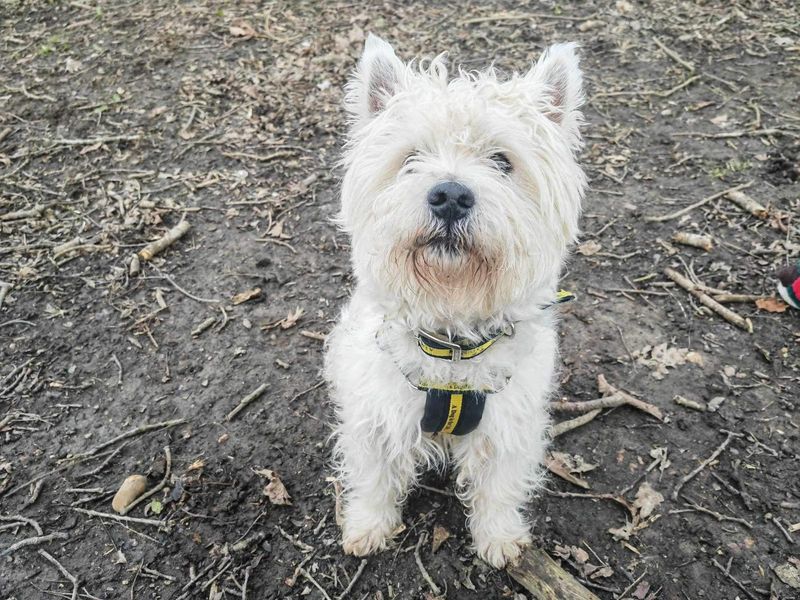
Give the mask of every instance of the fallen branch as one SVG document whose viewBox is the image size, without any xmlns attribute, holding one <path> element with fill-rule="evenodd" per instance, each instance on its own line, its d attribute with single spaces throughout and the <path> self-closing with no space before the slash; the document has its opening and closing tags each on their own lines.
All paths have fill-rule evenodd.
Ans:
<svg viewBox="0 0 800 600">
<path fill-rule="evenodd" d="M 672 498 L 675 502 L 678 500 L 681 491 L 684 485 L 690 481 L 720 455 L 727 447 L 734 437 L 741 437 L 741 435 L 731 432 L 727 432 L 726 438 L 715 450 L 715 451 L 696 468 L 686 476 L 680 480 L 673 491 Z"/>
<path fill-rule="evenodd" d="M 573 576 L 563 569 L 543 550 L 530 546 L 525 549 L 517 562 L 507 567 L 508 574 L 533 595 L 538 600 L 600 600 L 597 596 L 580 584 Z"/>
<path fill-rule="evenodd" d="M 102 443 L 94 447 L 87 452 L 75 455 L 70 454 L 61 461 L 70 461 L 95 455 L 97 452 L 122 440 L 142 434 L 154 430 L 164 428 L 170 428 L 185 423 L 185 419 L 181 419 L 172 420 L 144 425 L 130 430 L 112 439 Z"/>
<path fill-rule="evenodd" d="M 0 521 L 5 522 L 19 522 L 24 523 L 32 527 L 40 537 L 43 535 L 43 531 L 41 527 L 38 522 L 32 519 L 27 518 L 20 515 L 14 515 L 4 516 L 0 515 Z"/>
<path fill-rule="evenodd" d="M 415 561 L 424 579 L 428 584 L 435 596 L 441 596 L 442 592 L 438 586 L 433 580 L 422 562 L 420 554 L 420 549 L 427 538 L 427 534 L 423 531 L 419 538 L 414 551 Z"/>
<path fill-rule="evenodd" d="M 325 590 L 307 570 L 304 568 L 300 569 L 300 573 L 314 585 L 320 592 L 326 600 L 331 600 L 330 596 L 329 596 Z"/>
<path fill-rule="evenodd" d="M 625 399 L 625 403 L 631 406 L 643 411 L 660 420 L 665 422 L 665 417 L 659 408 L 649 403 L 645 402 L 610 384 L 602 374 L 597 375 L 597 383 L 599 392 L 608 398 L 616 396 L 620 396 Z"/>
<path fill-rule="evenodd" d="M 575 418 L 555 424 L 550 429 L 550 435 L 552 439 L 567 432 L 582 426 L 593 420 L 596 417 L 603 411 L 600 407 L 585 414 Z"/>
<path fill-rule="evenodd" d="M 769 212 L 766 208 L 748 195 L 738 190 L 731 190 L 726 194 L 726 198 L 744 210 L 752 215 L 762 219 L 768 216 Z"/>
<path fill-rule="evenodd" d="M 78 596 L 79 580 L 68 571 L 51 555 L 47 552 L 40 549 L 38 553 L 56 567 L 73 585 L 73 589 L 71 597 L 71 600 L 76 600 Z"/>
<path fill-rule="evenodd" d="M 660 420 L 664 420 L 663 414 L 659 408 L 636 398 L 611 386 L 602 375 L 598 375 L 598 384 L 601 388 L 601 393 L 607 393 L 605 397 L 593 400 L 577 402 L 559 401 L 550 403 L 551 410 L 558 412 L 582 412 L 606 408 L 613 408 L 625 405 L 628 405 L 643 411 Z M 599 382 L 602 377 L 602 384 Z"/>
<path fill-rule="evenodd" d="M 43 210 L 41 206 L 35 206 L 34 208 L 16 211 L 0 214 L 0 221 L 8 221 L 39 217 Z"/>
<path fill-rule="evenodd" d="M 680 244 L 702 249 L 706 251 L 711 251 L 713 248 L 713 240 L 710 236 L 681 231 L 675 233 L 672 238 L 673 241 Z"/>
<path fill-rule="evenodd" d="M 654 36 L 653 35 L 652 39 L 661 50 L 669 57 L 676 62 L 684 67 L 691 72 L 695 72 L 695 67 L 692 63 L 685 60 L 676 52 L 667 47 L 658 37 Z"/>
<path fill-rule="evenodd" d="M 123 522 L 124 522 L 155 526 L 164 529 L 170 529 L 170 525 L 167 522 L 151 519 L 130 517 L 107 513 L 76 507 L 72 507 L 72 509 L 78 512 L 83 513 L 89 516 L 93 516 L 101 518 L 106 518 Z"/>
<path fill-rule="evenodd" d="M 1 552 L 0 553 L 0 558 L 7 556 L 19 549 L 24 547 L 43 544 L 59 539 L 69 539 L 69 534 L 62 532 L 57 532 L 51 534 L 27 538 L 13 544 Z"/>
<path fill-rule="evenodd" d="M 336 600 L 343 600 L 349 593 L 355 585 L 358 580 L 362 574 L 365 568 L 368 563 L 368 559 L 363 559 L 360 564 L 356 572 L 351 579 L 349 583 L 342 593 L 338 595 Z"/>
<path fill-rule="evenodd" d="M 648 222 L 662 222 L 678 218 L 710 202 L 726 195 L 733 191 L 745 189 L 753 185 L 754 181 L 751 181 L 744 184 L 741 184 L 706 197 L 695 203 L 677 211 L 666 215 L 656 216 L 647 216 L 643 219 Z"/>
<path fill-rule="evenodd" d="M 258 388 L 243 398 L 239 403 L 225 418 L 226 421 L 231 421 L 234 417 L 251 403 L 262 395 L 267 390 L 268 386 L 267 384 L 261 384 Z"/>
<path fill-rule="evenodd" d="M 138 256 L 144 261 L 148 261 L 170 246 L 187 233 L 191 227 L 188 221 L 183 220 L 177 225 L 171 229 L 161 238 L 149 244 L 144 248 L 138 252 Z"/>
<path fill-rule="evenodd" d="M 687 278 L 671 268 L 665 268 L 664 273 L 668 278 L 693 295 L 704 305 L 716 313 L 730 323 L 750 333 L 753 333 L 753 326 L 750 320 L 742 317 L 733 311 L 725 307 L 708 295 L 699 289 L 699 287 Z"/>
</svg>

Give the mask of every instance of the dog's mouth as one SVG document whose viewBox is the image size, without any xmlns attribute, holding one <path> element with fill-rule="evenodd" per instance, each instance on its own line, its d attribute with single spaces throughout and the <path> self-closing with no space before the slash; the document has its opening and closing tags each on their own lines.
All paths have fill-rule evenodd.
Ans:
<svg viewBox="0 0 800 600">
<path fill-rule="evenodd" d="M 468 230 L 462 227 L 445 227 L 436 228 L 436 229 L 426 234 L 420 235 L 415 239 L 414 247 L 421 250 L 425 249 L 435 254 L 455 258 L 469 253 L 473 246 Z"/>
</svg>

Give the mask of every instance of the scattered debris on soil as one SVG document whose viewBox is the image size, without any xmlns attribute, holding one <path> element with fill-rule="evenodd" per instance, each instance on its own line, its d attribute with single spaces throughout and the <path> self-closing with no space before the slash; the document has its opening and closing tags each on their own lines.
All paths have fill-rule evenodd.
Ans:
<svg viewBox="0 0 800 600">
<path fill-rule="evenodd" d="M 793 2 L 708 3 L 667 2 L 457 3 L 187 2 L 0 2 L 0 515 L 0 596 L 4 598 L 354 598 L 531 598 L 549 580 L 573 587 L 576 597 L 627 600 L 734 598 L 787 600 L 799 597 L 800 313 L 776 298 L 774 271 L 800 255 L 797 216 L 800 212 L 800 12 Z M 411 494 L 393 547 L 364 559 L 342 555 L 337 524 L 337 486 L 330 467 L 332 413 L 320 375 L 322 343 L 352 285 L 347 239 L 334 225 L 343 130 L 342 88 L 370 30 L 383 35 L 407 58 L 449 51 L 451 63 L 523 70 L 553 41 L 580 41 L 586 86 L 584 165 L 591 182 L 582 224 L 584 235 L 563 280 L 581 299 L 562 308 L 562 365 L 548 468 L 555 474 L 529 506 L 534 542 L 519 565 L 499 573 L 475 558 L 451 473 L 429 473 Z M 120 483 L 135 473 L 146 479 L 138 495 L 114 504 Z"/>
</svg>

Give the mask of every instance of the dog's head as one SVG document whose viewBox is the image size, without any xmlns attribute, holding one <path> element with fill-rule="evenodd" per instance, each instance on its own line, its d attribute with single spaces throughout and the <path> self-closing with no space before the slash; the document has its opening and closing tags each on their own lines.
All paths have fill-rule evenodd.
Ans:
<svg viewBox="0 0 800 600">
<path fill-rule="evenodd" d="M 574 44 L 553 45 L 527 73 L 500 79 L 492 69 L 478 73 L 458 72 L 458 77 L 449 77 L 443 56 L 418 65 L 402 63 L 387 42 L 370 35 L 355 73 L 347 88 L 346 104 L 352 120 L 345 158 L 346 172 L 343 182 L 341 224 L 352 236 L 354 270 L 362 283 L 402 300 L 409 308 L 445 320 L 465 321 L 488 318 L 510 305 L 553 290 L 568 247 L 576 235 L 585 178 L 574 157 L 581 144 L 580 133 L 581 76 Z"/>
</svg>

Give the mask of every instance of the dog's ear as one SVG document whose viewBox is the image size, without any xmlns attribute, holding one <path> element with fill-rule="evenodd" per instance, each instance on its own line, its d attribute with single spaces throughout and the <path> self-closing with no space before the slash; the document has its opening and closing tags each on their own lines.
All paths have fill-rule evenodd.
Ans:
<svg viewBox="0 0 800 600">
<path fill-rule="evenodd" d="M 346 105 L 356 124 L 366 122 L 384 109 L 388 101 L 398 90 L 405 66 L 397 57 L 391 45 L 382 39 L 370 33 L 366 41 L 364 50 L 357 67 L 347 87 Z"/>
<path fill-rule="evenodd" d="M 573 125 L 573 113 L 583 104 L 582 75 L 579 65 L 579 60 L 576 53 L 577 43 L 561 43 L 549 47 L 540 58 L 537 64 L 532 68 L 527 77 L 544 86 L 548 99 L 547 115 L 552 121 L 568 127 Z"/>
</svg>

